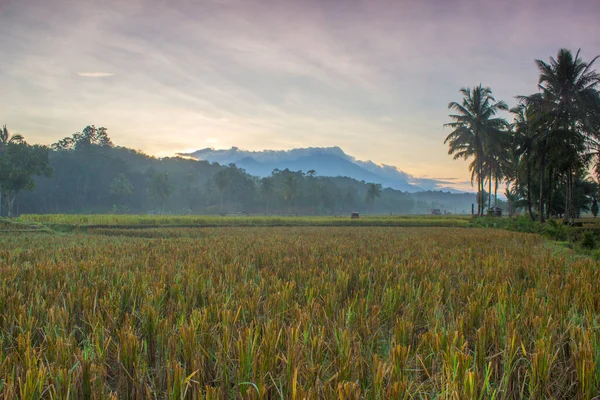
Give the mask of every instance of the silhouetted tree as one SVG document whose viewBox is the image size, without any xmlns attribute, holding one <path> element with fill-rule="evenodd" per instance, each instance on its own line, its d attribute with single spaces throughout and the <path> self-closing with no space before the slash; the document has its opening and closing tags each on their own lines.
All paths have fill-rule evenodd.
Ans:
<svg viewBox="0 0 600 400">
<path fill-rule="evenodd" d="M 165 205 L 165 201 L 170 197 L 173 191 L 173 187 L 169 180 L 169 177 L 167 171 L 160 173 L 155 173 L 152 177 L 150 183 L 150 192 L 152 197 L 158 201 L 160 211 L 164 212 Z"/>
<path fill-rule="evenodd" d="M 457 114 L 450 114 L 451 122 L 443 125 L 454 129 L 443 142 L 449 144 L 448 154 L 453 154 L 455 159 L 461 158 L 466 159 L 473 157 L 475 162 L 471 164 L 472 176 L 477 177 L 478 191 L 484 192 L 485 170 L 485 163 L 492 146 L 491 141 L 492 136 L 503 130 L 508 125 L 505 119 L 495 117 L 498 112 L 509 108 L 503 101 L 496 101 L 489 87 L 484 87 L 480 84 L 474 88 L 461 88 L 460 93 L 464 96 L 461 102 L 452 102 L 447 106 Z M 478 202 L 479 206 L 478 214 L 483 215 L 484 210 L 481 206 L 482 202 Z"/>
<path fill-rule="evenodd" d="M 372 206 L 373 206 L 376 198 L 381 198 L 382 188 L 381 184 L 372 183 L 368 183 L 367 186 L 367 190 L 366 194 L 365 201 Z"/>
<path fill-rule="evenodd" d="M 274 187 L 273 178 L 271 177 L 265 177 L 260 180 L 260 191 L 265 202 L 266 208 L 266 213 L 268 216 L 269 212 L 269 207 L 271 196 L 273 195 L 274 191 Z"/>
<path fill-rule="evenodd" d="M 5 126 L 0 135 L 0 140 L 2 143 L 0 150 L 0 169 L 1 195 L 5 196 L 7 200 L 7 206 L 8 216 L 12 218 L 14 211 L 14 202 L 18 193 L 25 189 L 33 189 L 35 185 L 34 176 L 50 176 L 51 170 L 48 160 L 48 148 L 40 145 L 29 145 L 22 136 L 16 135 L 10 138 Z"/>
</svg>

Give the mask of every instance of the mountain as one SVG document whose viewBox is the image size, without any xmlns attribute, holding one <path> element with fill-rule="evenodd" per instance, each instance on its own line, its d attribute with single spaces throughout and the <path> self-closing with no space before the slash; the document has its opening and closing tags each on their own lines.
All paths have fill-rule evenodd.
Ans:
<svg viewBox="0 0 600 400">
<path fill-rule="evenodd" d="M 248 151 L 233 147 L 229 149 L 218 149 L 206 148 L 190 153 L 179 153 L 179 155 L 226 165 L 233 163 L 239 168 L 243 168 L 250 174 L 262 177 L 269 176 L 274 169 L 298 171 L 304 171 L 315 170 L 317 175 L 324 176 L 346 176 L 361 181 L 379 183 L 386 187 L 408 192 L 416 192 L 424 190 L 441 190 L 440 182 L 430 179 L 421 179 L 415 178 L 394 166 L 377 164 L 371 161 L 360 161 L 347 154 L 340 147 L 310 148 L 301 148 L 284 151 L 267 150 L 263 151 Z"/>
</svg>

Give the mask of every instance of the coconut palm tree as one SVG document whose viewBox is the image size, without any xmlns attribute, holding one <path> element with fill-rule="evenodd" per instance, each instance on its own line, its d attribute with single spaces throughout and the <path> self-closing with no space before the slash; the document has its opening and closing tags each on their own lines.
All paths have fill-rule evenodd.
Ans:
<svg viewBox="0 0 600 400">
<path fill-rule="evenodd" d="M 213 178 L 215 186 L 216 186 L 220 196 L 220 213 L 223 213 L 223 197 L 225 192 L 228 188 L 230 184 L 230 178 L 229 169 L 223 168 L 216 172 Z"/>
<path fill-rule="evenodd" d="M 560 150 L 560 159 L 563 166 L 566 179 L 565 212 L 565 219 L 571 223 L 574 215 L 573 198 L 574 181 L 577 167 L 588 163 L 589 158 L 584 156 L 586 149 L 597 142 L 600 116 L 600 95 L 598 91 L 600 84 L 600 74 L 591 68 L 599 56 L 595 57 L 588 63 L 580 59 L 578 50 L 574 57 L 568 49 L 560 49 L 556 58 L 551 57 L 549 62 L 536 59 L 536 64 L 540 74 L 538 83 L 539 93 L 531 96 L 520 97 L 522 101 L 529 105 L 534 105 L 540 112 L 539 117 L 544 128 L 537 140 L 544 146 Z M 540 203 L 543 202 L 544 173 L 546 160 L 544 151 L 541 155 Z"/>
<path fill-rule="evenodd" d="M 483 193 L 486 173 L 485 167 L 486 155 L 491 135 L 500 131 L 506 127 L 507 123 L 504 119 L 496 117 L 497 112 L 509 109 L 504 101 L 496 101 L 489 86 L 484 88 L 481 84 L 472 89 L 468 88 L 459 89 L 463 97 L 461 102 L 450 102 L 448 108 L 456 113 L 448 115 L 453 122 L 443 125 L 454 129 L 443 142 L 449 144 L 448 154 L 453 154 L 455 159 L 461 158 L 465 159 L 474 158 L 474 162 L 472 170 L 473 176 L 477 178 L 478 186 L 478 192 Z M 478 214 L 483 215 L 483 208 L 481 200 L 478 204 Z"/>
<path fill-rule="evenodd" d="M 492 181 L 494 185 L 493 191 L 494 195 L 494 207 L 497 207 L 497 194 L 499 183 L 505 179 L 506 172 L 509 168 L 509 153 L 508 149 L 510 144 L 510 136 L 507 130 L 496 130 L 490 132 L 490 134 L 487 138 L 487 143 L 485 163 L 486 169 L 488 173 L 488 207 L 491 207 Z"/>
<path fill-rule="evenodd" d="M 293 172 L 287 171 L 287 175 L 283 181 L 284 191 L 283 189 L 284 199 L 288 202 L 289 208 L 289 213 L 292 214 L 292 203 L 294 203 L 296 199 L 298 188 L 298 181 Z"/>
<path fill-rule="evenodd" d="M 365 201 L 373 206 L 374 204 L 375 199 L 380 197 L 382 192 L 382 185 L 380 184 L 372 183 L 368 183 L 367 186 L 367 190 L 366 194 Z"/>
<path fill-rule="evenodd" d="M 269 213 L 269 208 L 270 198 L 272 195 L 274 191 L 274 187 L 273 178 L 271 177 L 265 177 L 260 180 L 260 191 L 265 201 L 266 205 L 266 210 L 267 216 Z"/>
<path fill-rule="evenodd" d="M 534 220 L 532 208 L 532 182 L 533 178 L 532 173 L 537 155 L 536 150 L 536 132 L 534 120 L 535 120 L 535 110 L 533 106 L 522 103 L 510 110 L 515 116 L 512 126 L 512 147 L 517 162 L 514 179 L 518 188 L 522 185 L 522 179 L 520 179 L 520 172 L 524 169 L 525 187 L 521 187 L 526 194 L 527 207 L 530 218 Z"/>
</svg>

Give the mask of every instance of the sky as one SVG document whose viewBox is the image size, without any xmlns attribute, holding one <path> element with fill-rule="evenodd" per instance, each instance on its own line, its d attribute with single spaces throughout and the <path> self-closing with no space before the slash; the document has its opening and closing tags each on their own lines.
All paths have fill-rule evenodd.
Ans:
<svg viewBox="0 0 600 400">
<path fill-rule="evenodd" d="M 442 125 L 448 121 L 448 102 L 460 100 L 459 88 L 481 84 L 492 87 L 495 97 L 515 106 L 514 96 L 536 92 L 538 75 L 533 59 L 549 59 L 562 47 L 580 51 L 584 61 L 600 54 L 600 0 L 221 0 L 0 0 L 0 123 L 34 143 L 50 144 L 91 124 L 106 127 L 114 143 L 161 157 L 208 147 L 285 150 L 300 147 L 338 146 L 355 158 L 395 166 L 413 176 L 452 182 L 451 187 L 469 189 L 468 162 L 452 160 L 443 141 L 450 130 Z"/>
</svg>

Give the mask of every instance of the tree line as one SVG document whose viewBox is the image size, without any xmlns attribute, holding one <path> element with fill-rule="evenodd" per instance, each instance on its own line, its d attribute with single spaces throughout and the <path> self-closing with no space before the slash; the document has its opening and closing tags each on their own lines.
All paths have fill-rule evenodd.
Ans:
<svg viewBox="0 0 600 400">
<path fill-rule="evenodd" d="M 11 135 L 5 125 L 0 130 L 0 216 L 3 215 L 3 203 L 6 203 L 6 213 L 9 217 L 13 215 L 14 211 L 14 206 L 17 195 L 24 189 L 31 189 L 35 186 L 34 176 L 49 176 L 51 172 L 48 159 L 48 151 L 47 147 L 39 145 L 29 145 L 21 135 Z"/>
<path fill-rule="evenodd" d="M 493 192 L 496 200 L 499 184 L 506 183 L 505 194 L 511 213 L 518 209 L 525 210 L 532 220 L 538 219 L 542 222 L 549 217 L 564 217 L 570 224 L 583 211 L 591 210 L 597 212 L 598 185 L 590 175 L 593 170 L 597 177 L 600 172 L 600 74 L 592 67 L 598 56 L 587 62 L 581 59 L 579 50 L 575 55 L 567 49 L 560 49 L 556 58 L 550 57 L 549 62 L 534 60 L 539 71 L 538 93 L 515 96 L 519 103 L 511 109 L 504 101 L 495 100 L 491 88 L 480 85 L 473 88 L 461 88 L 463 99 L 449 104 L 451 122 L 444 125 L 453 129 L 443 142 L 449 145 L 449 152 L 455 159 L 462 158 L 470 161 L 471 182 L 477 185 L 478 215 L 484 215 L 486 207 L 491 208 Z M 512 122 L 499 116 L 502 111 L 512 114 Z"/>
<path fill-rule="evenodd" d="M 253 176 L 234 164 L 223 165 L 178 157 L 156 158 L 131 149 L 114 145 L 105 128 L 92 125 L 49 146 L 28 145 L 22 136 L 9 134 L 5 128 L 0 155 L 0 194 L 11 205 L 1 215 L 13 215 L 23 213 L 128 213 L 225 214 L 239 213 L 293 215 L 345 215 L 353 212 L 386 214 L 429 213 L 432 208 L 438 208 L 454 213 L 468 213 L 474 198 L 473 194 L 454 194 L 432 191 L 411 194 L 346 177 L 321 177 L 316 169 L 306 171 L 274 170 L 270 176 L 261 178 Z M 21 157 L 26 150 L 31 153 L 27 158 Z"/>
</svg>

